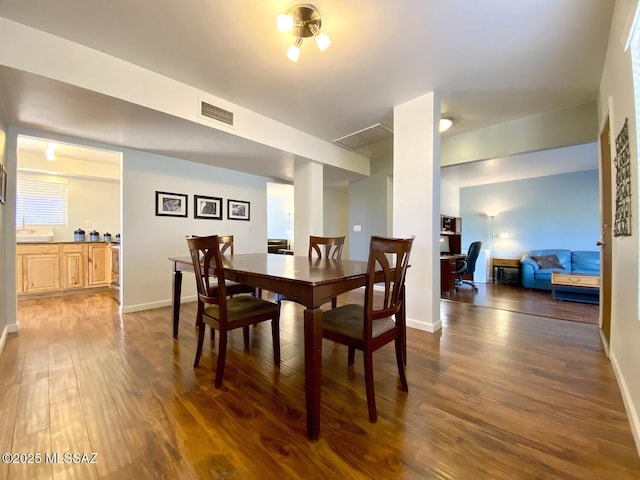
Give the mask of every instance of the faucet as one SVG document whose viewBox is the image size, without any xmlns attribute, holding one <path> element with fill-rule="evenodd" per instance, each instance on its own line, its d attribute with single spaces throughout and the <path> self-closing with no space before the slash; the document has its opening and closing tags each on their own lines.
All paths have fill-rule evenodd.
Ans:
<svg viewBox="0 0 640 480">
<path fill-rule="evenodd" d="M 15 231 L 18 232 L 27 232 L 32 233 L 36 230 L 28 228 L 27 228 L 25 224 L 25 218 L 23 215 L 22 220 L 22 226 Z"/>
</svg>

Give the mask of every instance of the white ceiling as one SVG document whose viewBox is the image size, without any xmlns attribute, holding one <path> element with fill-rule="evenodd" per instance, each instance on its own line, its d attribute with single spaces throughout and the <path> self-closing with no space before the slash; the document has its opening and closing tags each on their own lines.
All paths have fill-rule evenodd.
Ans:
<svg viewBox="0 0 640 480">
<path fill-rule="evenodd" d="M 225 0 L 135 0 L 0 0 L 0 16 L 90 47 L 144 67 L 215 95 L 318 137 L 330 141 L 377 123 L 393 126 L 393 106 L 434 90 L 441 94 L 443 114 L 457 121 L 447 135 L 454 135 L 522 117 L 594 101 L 600 83 L 614 0 L 405 0 L 385 1 L 357 0 L 319 0 L 315 2 L 323 17 L 323 29 L 334 42 L 323 54 L 310 41 L 304 42 L 300 61 L 294 65 L 284 55 L 293 38 L 276 30 L 275 17 L 295 2 L 284 1 Z M 0 66 L 0 96 L 11 124 L 199 161 L 290 181 L 293 175 L 293 156 L 236 137 L 212 135 L 211 129 L 35 75 Z M 344 171 L 328 168 L 326 176 L 334 180 L 351 178 Z"/>
</svg>

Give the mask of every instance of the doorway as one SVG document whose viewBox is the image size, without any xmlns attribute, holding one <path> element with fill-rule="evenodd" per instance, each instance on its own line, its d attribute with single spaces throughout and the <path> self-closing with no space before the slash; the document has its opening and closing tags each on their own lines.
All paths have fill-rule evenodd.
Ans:
<svg viewBox="0 0 640 480">
<path fill-rule="evenodd" d="M 611 159 L 610 124 L 608 114 L 599 137 L 600 159 L 600 177 L 601 225 L 601 238 L 598 244 L 601 250 L 601 291 L 600 295 L 601 307 L 600 312 L 601 318 L 600 323 L 605 349 L 608 355 L 610 342 L 611 322 L 612 256 L 612 241 L 613 207 L 611 181 Z"/>
<path fill-rule="evenodd" d="M 109 289 L 112 279 L 111 244 L 119 242 L 121 226 L 121 187 L 122 153 L 44 138 L 18 134 L 16 153 L 16 293 L 19 300 L 31 298 L 36 295 L 51 295 L 89 293 Z"/>
</svg>

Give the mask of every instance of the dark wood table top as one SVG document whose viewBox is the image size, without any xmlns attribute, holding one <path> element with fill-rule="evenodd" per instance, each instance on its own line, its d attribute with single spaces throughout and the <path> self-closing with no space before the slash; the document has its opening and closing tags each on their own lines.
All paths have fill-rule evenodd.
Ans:
<svg viewBox="0 0 640 480">
<path fill-rule="evenodd" d="M 223 257 L 225 269 L 225 278 L 274 292 L 285 294 L 289 298 L 309 308 L 318 308 L 333 297 L 362 286 L 366 283 L 367 262 L 363 261 L 308 258 L 309 257 L 261 253 L 239 254 Z M 194 271 L 190 257 L 170 257 L 176 271 Z"/>
</svg>

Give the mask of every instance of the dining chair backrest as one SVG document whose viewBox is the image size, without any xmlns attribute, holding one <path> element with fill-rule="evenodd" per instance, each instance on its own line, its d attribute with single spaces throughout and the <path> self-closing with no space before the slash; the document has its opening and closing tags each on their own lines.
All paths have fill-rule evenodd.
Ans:
<svg viewBox="0 0 640 480">
<path fill-rule="evenodd" d="M 230 255 L 234 255 L 234 235 L 227 235 L 225 236 L 218 236 L 218 238 L 220 249 L 220 253 L 224 255 L 224 254 L 229 253 Z"/>
<path fill-rule="evenodd" d="M 318 258 L 323 258 L 323 249 L 324 251 L 324 258 L 337 260 L 341 259 L 342 252 L 345 240 L 345 236 L 337 237 L 328 237 L 310 236 L 308 255 L 310 259 L 312 258 L 314 251 Z"/>
<path fill-rule="evenodd" d="M 391 238 L 376 236 L 371 236 L 368 264 L 367 281 L 365 292 L 365 338 L 371 338 L 372 332 L 372 324 L 375 320 L 389 317 L 398 313 L 402 305 L 402 297 L 408 263 L 414 237 L 408 238 Z M 384 285 L 384 292 L 381 304 L 374 306 L 374 287 L 375 283 Z"/>
<path fill-rule="evenodd" d="M 202 237 L 193 237 L 187 238 L 188 245 L 194 269 L 199 300 L 207 304 L 215 304 L 219 305 L 220 315 L 226 318 L 227 297 L 219 238 L 217 235 Z M 216 292 L 215 296 L 210 295 L 209 292 Z M 225 321 L 222 317 L 220 321 Z"/>
</svg>

